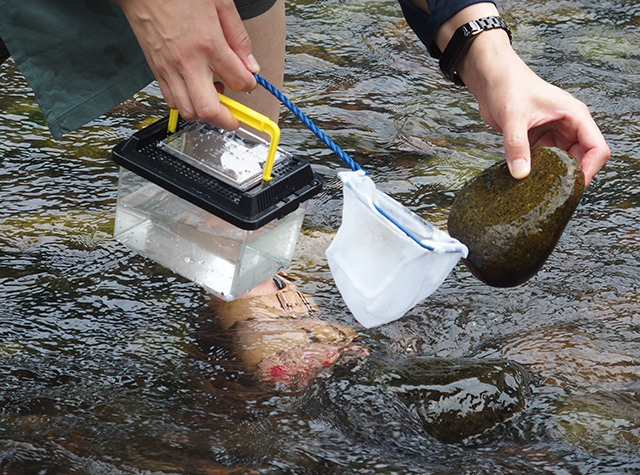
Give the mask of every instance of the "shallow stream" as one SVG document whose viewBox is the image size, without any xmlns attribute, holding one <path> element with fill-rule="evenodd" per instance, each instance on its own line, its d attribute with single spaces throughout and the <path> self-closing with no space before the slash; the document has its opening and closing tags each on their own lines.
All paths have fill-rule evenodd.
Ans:
<svg viewBox="0 0 640 475">
<path fill-rule="evenodd" d="M 570 0 L 517 2 L 509 0 L 499 6 L 513 28 L 515 48 L 537 73 L 586 102 L 609 142 L 613 156 L 588 189 L 554 253 L 534 279 L 514 289 L 488 288 L 459 264 L 438 291 L 398 321 L 369 331 L 359 327 L 345 306 L 331 278 L 324 252 L 340 223 L 341 187 L 335 173 L 345 166 L 290 114 L 282 112 L 282 145 L 311 162 L 325 180 L 324 191 L 311 201 L 291 270 L 301 278 L 300 289 L 313 296 L 327 319 L 354 327 L 371 351 L 369 360 L 345 362 L 302 387 L 273 389 L 261 386 L 244 369 L 217 328 L 203 292 L 197 286 L 121 246 L 112 237 L 118 170 L 109 156 L 112 147 L 167 110 L 153 86 L 96 121 L 56 142 L 51 138 L 30 89 L 10 60 L 0 69 L 0 472 L 14 474 L 258 473 L 263 474 L 449 474 L 577 474 L 640 473 L 640 101 L 640 3 L 630 0 L 593 2 Z M 405 23 L 395 0 L 289 0 L 288 5 L 288 48 L 285 93 L 369 172 L 381 189 L 443 229 L 453 197 L 466 180 L 502 157 L 501 137 L 482 122 L 471 94 L 445 81 Z"/>
</svg>

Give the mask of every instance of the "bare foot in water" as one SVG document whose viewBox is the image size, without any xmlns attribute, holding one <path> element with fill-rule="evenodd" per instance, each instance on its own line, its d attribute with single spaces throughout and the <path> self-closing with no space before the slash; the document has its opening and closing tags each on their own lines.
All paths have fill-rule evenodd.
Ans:
<svg viewBox="0 0 640 475">
<path fill-rule="evenodd" d="M 320 311 L 311 298 L 297 290 L 288 275 L 280 274 L 273 279 L 266 281 L 234 301 L 226 302 L 212 298 L 209 304 L 216 313 L 222 328 L 234 334 L 236 354 L 247 366 L 254 369 L 257 377 L 264 383 L 304 384 L 319 373 L 322 369 L 332 365 L 344 355 L 361 356 L 369 355 L 367 348 L 351 342 L 358 336 L 351 328 L 320 319 Z"/>
</svg>

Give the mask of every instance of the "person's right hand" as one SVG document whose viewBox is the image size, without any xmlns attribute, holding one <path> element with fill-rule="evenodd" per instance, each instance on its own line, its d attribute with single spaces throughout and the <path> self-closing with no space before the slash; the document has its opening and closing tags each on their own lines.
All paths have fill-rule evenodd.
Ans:
<svg viewBox="0 0 640 475">
<path fill-rule="evenodd" d="M 234 91 L 251 91 L 257 86 L 252 72 L 259 72 L 259 66 L 251 51 L 251 42 L 232 0 L 114 0 L 123 10 L 144 53 L 148 63 L 158 82 L 162 93 L 169 107 L 179 110 L 182 117 L 187 120 L 201 119 L 216 126 L 230 130 L 236 129 L 240 124 L 219 101 L 217 96 L 218 88 L 228 87 Z M 216 73 L 224 84 L 214 84 Z"/>
</svg>

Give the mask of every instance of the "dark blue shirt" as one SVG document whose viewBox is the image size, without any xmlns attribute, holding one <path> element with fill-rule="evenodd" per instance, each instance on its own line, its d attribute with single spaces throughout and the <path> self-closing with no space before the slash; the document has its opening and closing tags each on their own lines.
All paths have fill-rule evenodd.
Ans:
<svg viewBox="0 0 640 475">
<path fill-rule="evenodd" d="M 428 0 L 428 4 L 430 13 L 427 13 L 409 0 L 399 0 L 404 15 L 409 25 L 415 32 L 419 38 L 426 46 L 429 52 L 433 57 L 438 58 L 441 53 L 434 40 L 437 31 L 442 25 L 462 9 L 472 4 L 485 2 L 496 3 L 490 0 Z"/>
</svg>

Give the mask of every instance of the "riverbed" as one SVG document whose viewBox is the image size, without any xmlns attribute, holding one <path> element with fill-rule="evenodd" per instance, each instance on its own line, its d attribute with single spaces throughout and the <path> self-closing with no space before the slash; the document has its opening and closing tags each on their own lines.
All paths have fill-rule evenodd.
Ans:
<svg viewBox="0 0 640 475">
<path fill-rule="evenodd" d="M 587 104 L 609 143 L 613 156 L 590 185 L 552 255 L 534 279 L 512 289 L 489 288 L 459 264 L 434 294 L 394 323 L 367 330 L 359 326 L 346 307 L 332 279 L 324 253 L 341 221 L 342 193 L 336 174 L 346 166 L 288 111 L 281 114 L 282 146 L 309 161 L 326 182 L 323 191 L 311 200 L 290 270 L 299 277 L 299 290 L 313 296 L 325 319 L 354 328 L 372 356 L 366 361 L 348 361 L 295 389 L 266 387 L 241 365 L 216 323 L 204 292 L 196 285 L 127 249 L 112 238 L 118 174 L 109 152 L 118 143 L 168 111 L 154 84 L 112 111 L 58 141 L 52 139 L 29 87 L 11 60 L 0 67 L 0 467 L 1 473 L 84 474 L 152 473 L 369 474 L 544 474 L 640 473 L 640 61 L 640 3 L 633 1 L 602 2 L 562 1 L 501 2 L 500 9 L 512 28 L 514 48 L 540 76 L 567 90 Z M 285 93 L 372 176 L 378 187 L 442 230 L 457 190 L 470 178 L 503 157 L 501 136 L 484 124 L 469 92 L 446 81 L 402 18 L 398 4 L 394 0 L 289 1 Z M 435 388 L 459 388 L 475 379 L 492 388 L 509 381 L 513 403 L 489 418 L 486 414 L 472 427 L 462 404 L 441 419 L 428 418 Z M 394 384 L 389 374 L 404 378 L 404 386 Z"/>
</svg>

